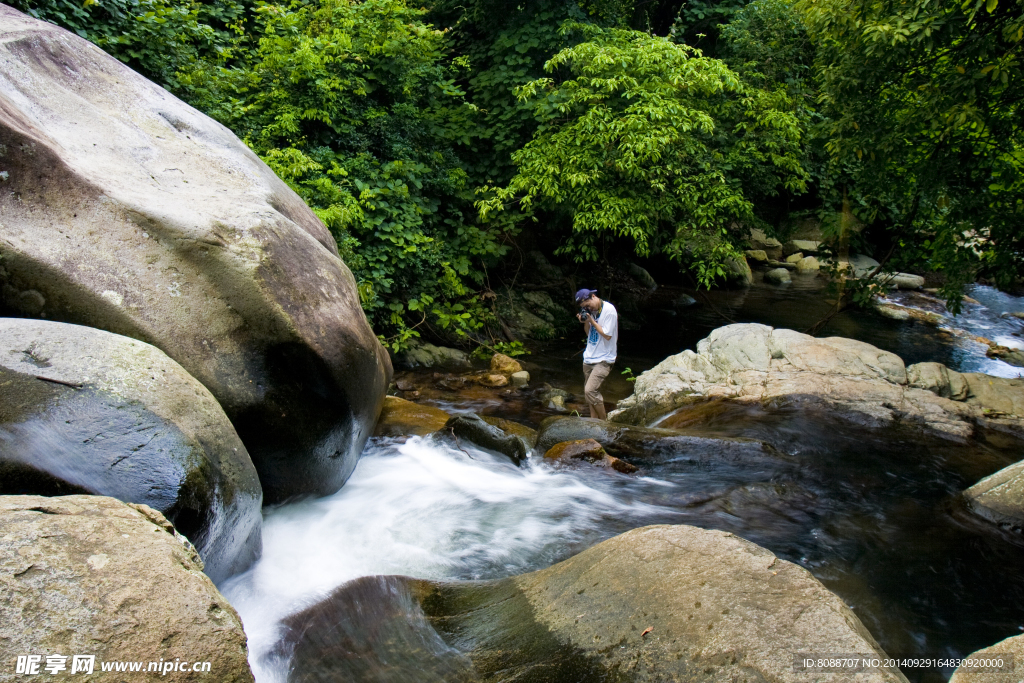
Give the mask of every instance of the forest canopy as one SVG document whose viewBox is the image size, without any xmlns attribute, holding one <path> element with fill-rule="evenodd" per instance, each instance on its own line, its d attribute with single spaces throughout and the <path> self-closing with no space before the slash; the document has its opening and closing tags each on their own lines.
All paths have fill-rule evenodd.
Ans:
<svg viewBox="0 0 1024 683">
<path fill-rule="evenodd" d="M 1002 287 L 1018 285 L 1024 258 L 1023 0 L 689 0 L 523 0 L 517 6 L 495 0 L 435 0 L 422 6 L 401 0 L 16 0 L 15 7 L 83 36 L 231 129 L 312 207 L 332 232 L 358 283 L 363 308 L 383 341 L 395 351 L 426 330 L 436 337 L 494 345 L 502 323 L 493 299 L 509 260 L 528 241 L 570 262 L 601 263 L 630 253 L 636 262 L 660 258 L 705 287 L 720 282 L 751 228 L 777 235 L 792 216 L 816 216 L 831 244 L 873 255 L 887 268 L 943 273 L 943 292 L 955 310 L 964 285 L 982 277 Z M 850 220 L 831 220 L 839 212 L 864 228 L 849 232 Z"/>
</svg>

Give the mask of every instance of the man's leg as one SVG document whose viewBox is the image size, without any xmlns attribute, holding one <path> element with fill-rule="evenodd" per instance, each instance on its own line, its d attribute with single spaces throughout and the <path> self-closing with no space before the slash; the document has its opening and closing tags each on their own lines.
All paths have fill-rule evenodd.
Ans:
<svg viewBox="0 0 1024 683">
<path fill-rule="evenodd" d="M 604 362 L 592 365 L 584 365 L 585 383 L 585 399 L 590 409 L 590 416 L 606 421 L 607 416 L 602 395 L 599 390 L 601 385 L 610 372 L 612 364 Z"/>
</svg>

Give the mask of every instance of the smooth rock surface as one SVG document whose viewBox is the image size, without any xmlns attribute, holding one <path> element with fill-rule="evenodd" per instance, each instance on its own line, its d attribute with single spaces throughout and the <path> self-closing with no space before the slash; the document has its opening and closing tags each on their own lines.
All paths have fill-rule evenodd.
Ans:
<svg viewBox="0 0 1024 683">
<path fill-rule="evenodd" d="M 999 526 L 1018 532 L 1024 530 L 1024 460 L 1004 468 L 980 481 L 964 491 L 964 496 L 970 508 L 974 513 Z"/>
<path fill-rule="evenodd" d="M 783 253 L 787 255 L 793 254 L 801 252 L 805 255 L 813 255 L 818 253 L 821 247 L 820 243 L 812 240 L 805 240 L 795 239 L 787 242 L 784 246 Z"/>
<path fill-rule="evenodd" d="M 40 673 L 39 680 L 82 680 L 116 682 L 138 680 L 253 682 L 247 661 L 246 637 L 237 613 L 204 573 L 193 548 L 157 512 L 144 506 L 131 506 L 108 497 L 76 495 L 50 498 L 38 496 L 0 496 L 0 585 L 4 594 L 0 604 L 0 652 L 4 653 L 0 680 L 23 680 L 13 676 L 15 654 L 59 654 L 67 657 L 67 670 L 56 676 Z M 210 662 L 210 673 L 125 674 L 101 673 L 101 662 L 122 661 Z M 70 674 L 74 654 L 95 655 L 94 675 Z"/>
<path fill-rule="evenodd" d="M 417 343 L 411 345 L 400 358 L 401 363 L 409 367 L 423 367 L 427 368 L 442 367 L 468 367 L 470 363 L 468 355 L 463 351 L 447 347 L 439 347 L 429 343 Z"/>
<path fill-rule="evenodd" d="M 530 447 L 526 439 L 515 434 L 507 433 L 500 428 L 486 422 L 479 415 L 457 415 L 451 418 L 438 433 L 440 437 L 454 440 L 458 446 L 463 441 L 468 441 L 482 448 L 497 452 L 507 457 L 518 466 L 522 464 L 528 456 Z"/>
<path fill-rule="evenodd" d="M 793 280 L 788 269 L 779 267 L 768 271 L 764 275 L 765 282 L 779 285 L 789 283 Z"/>
<path fill-rule="evenodd" d="M 917 290 L 922 289 L 925 283 L 925 278 L 921 276 L 907 273 L 887 273 L 885 274 L 879 274 L 878 279 L 888 286 L 908 290 Z"/>
<path fill-rule="evenodd" d="M 520 371 L 511 374 L 509 379 L 513 387 L 524 387 L 528 385 L 531 377 L 527 371 Z"/>
<path fill-rule="evenodd" d="M 807 256 L 802 258 L 795 263 L 797 270 L 801 272 L 811 272 L 820 270 L 820 265 L 817 259 L 813 256 Z"/>
<path fill-rule="evenodd" d="M 744 257 L 729 258 L 724 264 L 726 281 L 730 284 L 743 287 L 748 286 L 753 282 L 753 275 L 750 266 Z"/>
<path fill-rule="evenodd" d="M 683 526 L 653 526 L 629 531 L 544 570 L 496 581 L 442 583 L 398 577 L 365 577 L 339 588 L 330 597 L 287 620 L 285 642 L 292 656 L 290 681 L 362 680 L 485 681 L 657 682 L 766 681 L 848 681 L 849 674 L 794 671 L 795 653 L 860 653 L 885 659 L 885 654 L 851 610 L 804 569 L 732 534 Z M 857 673 L 856 681 L 907 681 L 897 669 Z M 350 614 L 372 615 L 373 629 L 356 629 Z"/>
<path fill-rule="evenodd" d="M 262 490 L 249 455 L 221 407 L 207 389 L 157 348 L 136 340 L 87 327 L 47 321 L 0 318 L 0 494 L 42 494 L 88 493 L 115 497 L 124 502 L 146 504 L 162 513 L 198 547 L 210 578 L 218 582 L 247 569 L 261 554 Z"/>
<path fill-rule="evenodd" d="M 0 198 L 0 304 L 10 313 L 86 325 L 145 341 L 163 350 L 213 393 L 245 442 L 271 503 L 296 494 L 336 492 L 351 473 L 379 412 L 391 374 L 390 360 L 365 320 L 352 274 L 339 258 L 333 238 L 311 209 L 231 132 L 75 34 L 0 5 L 0 164 L 7 175 Z"/>
<path fill-rule="evenodd" d="M 374 436 L 394 437 L 401 436 L 424 436 L 439 430 L 443 428 L 452 415 L 438 408 L 424 404 L 420 404 L 392 396 L 387 396 L 382 410 L 374 431 Z"/>
<path fill-rule="evenodd" d="M 554 444 L 544 455 L 545 460 L 560 462 L 586 461 L 592 463 L 627 474 L 634 473 L 638 470 L 636 466 L 606 453 L 600 443 L 592 439 L 585 439 Z"/>
<path fill-rule="evenodd" d="M 490 372 L 503 375 L 510 378 L 514 373 L 521 372 L 523 369 L 520 363 L 507 355 L 499 353 L 495 353 L 490 360 Z"/>
<path fill-rule="evenodd" d="M 767 262 L 769 260 L 767 254 L 764 250 L 756 249 L 745 250 L 744 254 L 747 258 L 756 262 L 761 263 Z"/>
<path fill-rule="evenodd" d="M 941 380 L 914 378 L 921 387 L 909 384 L 907 371 L 900 357 L 860 341 L 838 337 L 818 339 L 795 331 L 754 324 L 735 324 L 716 329 L 697 345 L 697 353 L 690 350 L 671 356 L 637 378 L 633 395 L 619 402 L 609 419 L 630 424 L 643 424 L 697 397 L 726 398 L 744 402 L 808 401 L 841 417 L 870 426 L 882 426 L 898 422 L 920 426 L 951 438 L 966 439 L 972 435 L 977 424 L 990 425 L 1019 436 L 1024 434 L 1024 380 L 999 378 L 968 372 L 960 376 L 969 389 L 965 399 L 957 401 L 950 397 L 963 395 L 962 386 L 947 373 L 950 390 L 942 389 Z"/>
<path fill-rule="evenodd" d="M 1005 639 L 991 646 L 972 653 L 967 657 L 976 660 L 997 660 L 1001 658 L 1008 659 L 1005 655 L 1012 655 L 1015 664 L 1009 671 L 999 672 L 976 670 L 966 667 L 957 667 L 948 683 L 1021 683 L 1021 671 L 1024 667 L 1024 635 L 1017 635 Z"/>
<path fill-rule="evenodd" d="M 761 250 L 765 252 L 769 259 L 778 260 L 782 258 L 783 252 L 783 246 L 781 242 L 775 238 L 767 237 L 766 233 L 758 229 L 751 229 L 749 241 L 752 250 Z"/>
</svg>

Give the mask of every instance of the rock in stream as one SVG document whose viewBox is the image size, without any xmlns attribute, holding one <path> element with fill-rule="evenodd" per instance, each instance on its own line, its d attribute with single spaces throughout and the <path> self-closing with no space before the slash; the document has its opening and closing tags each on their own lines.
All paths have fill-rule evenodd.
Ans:
<svg viewBox="0 0 1024 683">
<path fill-rule="evenodd" d="M 79 36 L 0 4 L 0 167 L 5 173 L 0 204 L 0 313 L 87 325 L 144 341 L 160 348 L 212 392 L 246 444 L 270 502 L 302 494 L 335 492 L 349 476 L 378 415 L 391 372 L 390 360 L 366 322 L 351 273 L 340 259 L 331 233 L 295 193 L 225 127 L 193 109 Z"/>
</svg>

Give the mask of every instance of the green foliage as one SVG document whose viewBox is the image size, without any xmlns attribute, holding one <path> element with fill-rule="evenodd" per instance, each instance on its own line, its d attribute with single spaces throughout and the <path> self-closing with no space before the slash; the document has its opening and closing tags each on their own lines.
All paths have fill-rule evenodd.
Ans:
<svg viewBox="0 0 1024 683">
<path fill-rule="evenodd" d="M 243 19 L 247 6 L 234 0 L 218 0 L 213 4 L 176 0 L 86 0 L 15 0 L 14 7 L 36 18 L 52 22 L 70 30 L 94 43 L 152 80 L 172 88 L 177 85 L 175 74 L 178 69 L 201 58 L 222 55 L 232 41 L 233 33 L 228 27 Z"/>
<path fill-rule="evenodd" d="M 472 290 L 482 282 L 484 264 L 496 261 L 504 252 L 499 231 L 476 225 L 472 208 L 473 190 L 458 153 L 477 114 L 455 82 L 465 65 L 457 61 L 446 64 L 443 35 L 422 22 L 423 10 L 412 9 L 402 0 L 325 0 L 314 5 L 260 5 L 254 27 L 237 39 L 230 52 L 233 63 L 203 62 L 179 75 L 183 91 L 193 103 L 237 132 L 315 211 L 336 236 L 342 256 L 355 273 L 363 306 L 375 327 L 395 349 L 419 334 L 415 328 L 423 324 L 444 335 L 464 336 L 479 328 L 485 311 Z"/>
<path fill-rule="evenodd" d="M 571 216 L 572 236 L 561 251 L 582 259 L 598 258 L 598 240 L 605 236 L 624 238 L 641 257 L 660 250 L 676 260 L 693 262 L 701 284 L 708 285 L 723 271 L 722 262 L 738 254 L 726 237 L 729 223 L 754 220 L 753 205 L 745 192 L 770 194 L 781 188 L 800 191 L 806 179 L 796 155 L 800 139 L 799 125 L 787 108 L 786 94 L 749 88 L 721 61 L 705 58 L 696 50 L 639 32 L 571 24 L 562 30 L 582 33 L 588 40 L 558 53 L 545 65 L 548 72 L 565 71 L 571 79 L 541 78 L 518 89 L 520 99 L 532 102 L 538 117 L 546 118 L 531 141 L 512 155 L 518 171 L 511 181 L 477 204 L 485 218 L 506 208 L 564 210 Z"/>
<path fill-rule="evenodd" d="M 962 285 L 982 274 L 1006 287 L 1019 275 L 1024 255 L 1020 226 L 1024 220 L 1024 155 L 1022 46 L 1024 42 L 1024 0 L 968 0 L 964 2 L 849 0 L 802 0 L 798 3 L 818 44 L 817 65 L 821 81 L 823 110 L 830 118 L 828 152 L 851 169 L 856 215 L 867 223 L 888 228 L 886 238 L 893 253 L 891 265 L 940 271 L 948 277 L 945 293 L 953 310 L 958 310 Z"/>
<path fill-rule="evenodd" d="M 634 383 L 637 379 L 630 367 L 627 367 L 622 370 L 620 374 L 624 377 L 627 382 Z"/>
<path fill-rule="evenodd" d="M 483 359 L 488 359 L 496 353 L 500 353 L 513 358 L 530 354 L 530 351 L 519 341 L 508 342 L 498 341 L 491 345 L 482 342 L 471 354 L 472 357 Z"/>
</svg>

